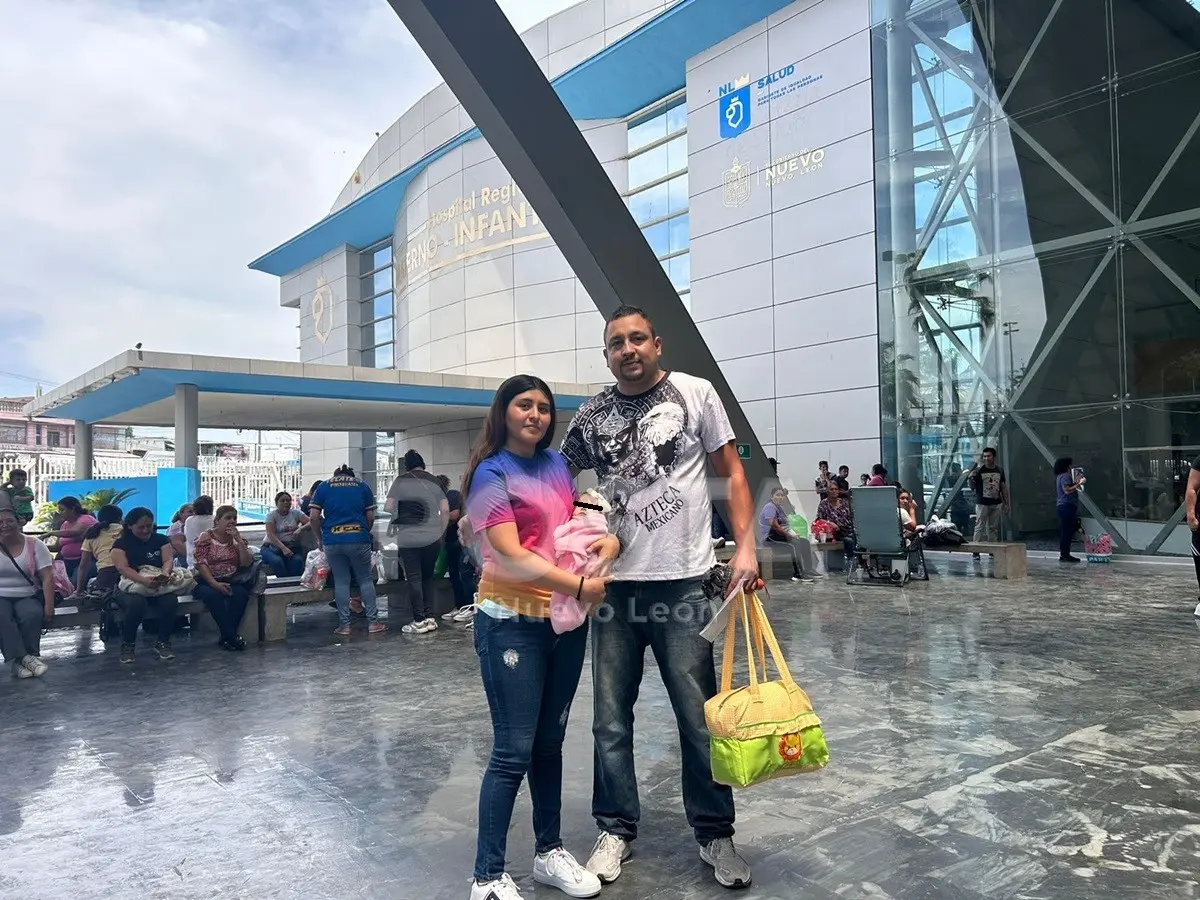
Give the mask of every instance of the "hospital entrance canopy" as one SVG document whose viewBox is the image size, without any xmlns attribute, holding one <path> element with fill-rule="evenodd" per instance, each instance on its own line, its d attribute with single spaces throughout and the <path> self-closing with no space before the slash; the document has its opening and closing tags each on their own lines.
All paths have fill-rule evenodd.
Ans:
<svg viewBox="0 0 1200 900">
<path fill-rule="evenodd" d="M 503 379 L 359 367 L 177 354 L 131 350 L 34 399 L 23 408 L 26 415 L 73 419 L 82 424 L 176 427 L 176 440 L 194 446 L 198 428 L 318 431 L 398 431 L 447 422 L 482 418 Z M 551 382 L 558 410 L 575 410 L 600 387 Z"/>
</svg>

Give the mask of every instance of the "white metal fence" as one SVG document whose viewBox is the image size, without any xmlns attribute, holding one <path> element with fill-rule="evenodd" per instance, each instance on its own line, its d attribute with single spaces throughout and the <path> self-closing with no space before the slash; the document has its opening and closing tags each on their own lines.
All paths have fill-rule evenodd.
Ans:
<svg viewBox="0 0 1200 900">
<path fill-rule="evenodd" d="M 276 462 L 253 462 L 216 458 L 201 458 L 199 462 L 202 492 L 212 496 L 217 504 L 238 504 L 244 502 L 273 503 L 274 496 L 283 490 L 298 496 L 302 491 L 299 465 Z M 0 456 L 0 471 L 5 479 L 12 468 L 25 469 L 38 503 L 46 502 L 49 482 L 75 479 L 74 455 L 70 454 L 2 452 Z M 123 455 L 119 456 L 95 456 L 93 460 L 93 477 L 97 479 L 147 477 L 155 475 L 160 466 L 152 461 Z"/>
</svg>

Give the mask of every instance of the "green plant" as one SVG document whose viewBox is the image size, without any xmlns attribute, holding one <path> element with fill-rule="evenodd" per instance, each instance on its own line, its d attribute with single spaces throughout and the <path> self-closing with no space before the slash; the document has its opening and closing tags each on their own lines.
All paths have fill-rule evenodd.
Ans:
<svg viewBox="0 0 1200 900">
<path fill-rule="evenodd" d="M 113 489 L 100 489 L 83 496 L 80 501 L 82 506 L 93 513 L 98 511 L 102 507 L 108 505 L 119 505 L 134 493 L 134 489 L 126 489 L 118 491 Z"/>
<path fill-rule="evenodd" d="M 57 502 L 49 501 L 39 505 L 32 520 L 31 524 L 39 530 L 53 530 L 56 526 L 56 521 L 59 516 Z"/>
</svg>

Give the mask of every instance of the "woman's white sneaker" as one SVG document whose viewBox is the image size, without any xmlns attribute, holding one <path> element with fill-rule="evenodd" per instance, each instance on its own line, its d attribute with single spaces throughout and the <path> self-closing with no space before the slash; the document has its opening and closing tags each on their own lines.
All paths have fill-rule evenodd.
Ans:
<svg viewBox="0 0 1200 900">
<path fill-rule="evenodd" d="M 470 900 L 522 900 L 521 894 L 509 875 L 505 873 L 499 879 L 481 884 L 473 879 Z"/>
<path fill-rule="evenodd" d="M 35 677 L 40 677 L 44 675 L 49 668 L 42 660 L 35 656 L 31 655 L 27 655 L 21 659 L 21 665 Z"/>
<path fill-rule="evenodd" d="M 34 677 L 32 672 L 27 669 L 20 661 L 14 661 L 12 664 L 12 670 L 13 676 L 19 679 L 28 679 Z"/>
<path fill-rule="evenodd" d="M 438 625 L 435 619 L 427 618 L 418 623 L 422 633 L 428 633 L 438 629 Z"/>
<path fill-rule="evenodd" d="M 569 852 L 562 848 L 557 848 L 545 854 L 535 854 L 533 877 L 538 883 L 553 887 L 574 898 L 588 898 L 598 896 L 602 886 L 598 877 L 583 867 Z"/>
<path fill-rule="evenodd" d="M 601 832 L 586 865 L 586 869 L 597 876 L 602 885 L 612 883 L 620 876 L 623 862 L 632 857 L 632 850 L 629 842 L 619 836 L 605 832 Z"/>
</svg>

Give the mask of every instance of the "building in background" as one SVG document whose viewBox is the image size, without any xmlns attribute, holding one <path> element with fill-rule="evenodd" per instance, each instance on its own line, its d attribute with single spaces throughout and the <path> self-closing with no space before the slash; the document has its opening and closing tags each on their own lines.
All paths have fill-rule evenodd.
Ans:
<svg viewBox="0 0 1200 900">
<path fill-rule="evenodd" d="M 985 445 L 997 445 L 1013 491 L 1009 533 L 1030 538 L 1054 529 L 1053 459 L 1070 454 L 1087 471 L 1086 522 L 1136 552 L 1188 552 L 1181 504 L 1188 463 L 1200 448 L 1200 11 L 1187 0 L 797 0 L 585 0 L 522 35 L 629 207 L 706 338 L 767 452 L 780 459 L 780 472 L 803 484 L 821 458 L 861 473 L 878 461 L 939 512 L 970 489 L 965 475 Z M 299 311 L 301 361 L 487 376 L 530 371 L 551 379 L 591 384 L 609 379 L 600 354 L 602 319 L 531 208 L 445 84 L 402 114 L 369 149 L 326 218 L 251 264 L 281 278 L 281 303 Z M 419 448 L 432 469 L 456 477 L 480 422 L 465 421 L 420 433 L 303 435 L 304 479 L 324 476 L 345 461 L 383 482 L 406 447 Z"/>
<path fill-rule="evenodd" d="M 34 398 L 29 396 L 0 398 L 0 451 L 42 450 L 48 452 L 74 452 L 74 423 L 67 420 L 41 417 L 30 419 L 23 414 L 23 407 Z M 130 436 L 129 429 L 109 426 L 97 426 L 93 432 L 93 449 L 98 450 L 126 450 Z"/>
</svg>

